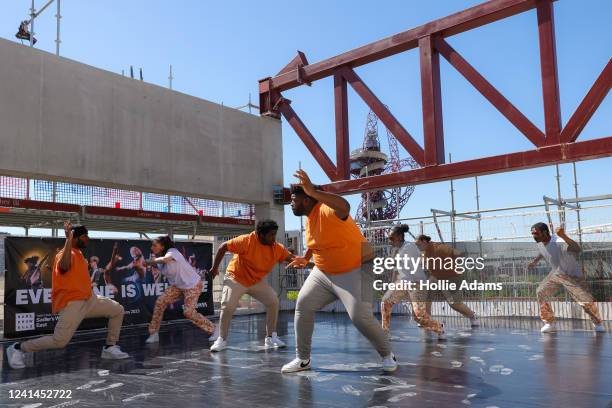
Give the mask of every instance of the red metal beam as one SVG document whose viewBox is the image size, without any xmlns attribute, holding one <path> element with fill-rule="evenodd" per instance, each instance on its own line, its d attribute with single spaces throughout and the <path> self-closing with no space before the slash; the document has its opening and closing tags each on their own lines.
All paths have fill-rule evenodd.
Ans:
<svg viewBox="0 0 612 408">
<path fill-rule="evenodd" d="M 561 138 L 562 142 L 574 142 L 582 131 L 590 119 L 610 90 L 612 86 L 612 59 L 610 59 L 578 107 L 565 126 L 561 133 Z"/>
<path fill-rule="evenodd" d="M 493 0 L 463 11 L 308 66 L 305 56 L 298 56 L 275 77 L 261 80 L 259 84 L 261 114 L 279 117 L 282 112 L 330 179 L 335 181 L 327 186 L 330 192 L 353 193 L 370 189 L 375 190 L 394 186 L 423 183 L 595 158 L 612 156 L 612 137 L 574 143 L 576 138 L 609 91 L 612 80 L 612 69 L 609 61 L 562 132 L 552 0 Z M 539 129 L 449 45 L 443 38 L 517 14 L 537 7 L 537 14 L 545 121 L 545 133 Z M 539 149 L 471 160 L 445 165 L 439 58 L 439 52 L 488 100 Z M 346 85 L 347 81 L 370 107 L 398 140 L 423 168 L 414 170 L 352 180 L 339 180 L 347 177 L 348 149 L 348 111 L 346 99 Z M 354 72 L 353 68 L 417 47 L 420 53 L 421 85 L 423 108 L 424 150 L 409 134 L 382 103 Z M 279 92 L 334 75 L 336 108 L 337 169 Z"/>
<path fill-rule="evenodd" d="M 547 145 L 560 143 L 560 134 L 562 126 L 557 68 L 556 50 L 554 26 L 554 17 L 552 0 L 539 0 L 537 4 L 537 14 L 539 38 L 540 59 L 544 106 L 546 143 Z"/>
<path fill-rule="evenodd" d="M 451 65 L 469 81 L 499 112 L 503 115 L 536 146 L 544 145 L 545 139 L 544 133 L 539 129 L 508 100 L 492 85 L 451 46 L 443 39 L 440 38 L 435 40 L 435 47 Z"/>
<path fill-rule="evenodd" d="M 414 159 L 421 166 L 425 165 L 425 154 L 421 147 L 412 137 L 387 108 L 352 69 L 343 67 L 340 71 L 344 77 L 355 91 L 378 117 L 391 133 Z"/>
<path fill-rule="evenodd" d="M 298 69 L 301 67 L 308 65 L 308 62 L 306 57 L 304 53 L 300 51 L 298 51 L 296 56 L 276 75 L 280 75 L 287 72 Z"/>
<path fill-rule="evenodd" d="M 304 124 L 291 107 L 289 100 L 282 100 L 278 105 L 278 109 L 282 114 L 290 125 L 298 135 L 315 159 L 329 178 L 332 180 L 337 180 L 337 171 L 336 167 Z"/>
<path fill-rule="evenodd" d="M 336 68 L 343 66 L 356 67 L 372 62 L 418 47 L 419 38 L 434 35 L 445 37 L 460 33 L 514 15 L 521 13 L 534 8 L 537 0 L 492 0 L 417 27 L 355 49 L 334 57 L 303 67 L 302 83 L 299 79 L 294 70 L 278 75 L 270 80 L 270 89 L 275 89 L 279 92 L 302 85 L 304 80 L 312 82 L 333 75 Z"/>
<path fill-rule="evenodd" d="M 323 190 L 339 194 L 351 194 L 371 190 L 376 190 L 405 185 L 414 185 L 453 179 L 540 167 L 552 164 L 580 161 L 612 156 L 612 136 L 597 139 L 565 144 L 544 146 L 536 150 L 520 152 L 470 160 L 436 166 L 425 167 L 412 170 L 344 181 L 334 182 L 323 186 Z"/>
<path fill-rule="evenodd" d="M 337 173 L 336 180 L 346 180 L 350 179 L 350 158 L 349 135 L 348 109 L 347 88 L 347 81 L 339 72 L 334 75 L 335 118 L 336 124 L 336 146 L 337 162 L 336 160 Z"/>
<path fill-rule="evenodd" d="M 425 165 L 437 165 L 445 162 L 442 110 L 440 77 L 439 56 L 433 45 L 433 40 L 432 35 L 419 39 L 421 83 L 422 99 L 423 126 L 425 153 Z"/>
<path fill-rule="evenodd" d="M 63 212 L 80 213 L 81 210 L 81 206 L 73 204 L 47 202 L 25 199 L 5 198 L 0 196 L 0 206 L 4 207 L 28 209 L 47 210 L 52 211 Z"/>
</svg>

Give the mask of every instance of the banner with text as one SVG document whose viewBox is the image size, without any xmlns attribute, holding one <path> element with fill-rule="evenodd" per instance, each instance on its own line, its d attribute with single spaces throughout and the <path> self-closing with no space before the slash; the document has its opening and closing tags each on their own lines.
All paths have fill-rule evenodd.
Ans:
<svg viewBox="0 0 612 408">
<path fill-rule="evenodd" d="M 7 237 L 4 241 L 6 270 L 5 285 L 4 337 L 17 337 L 51 333 L 55 326 L 58 316 L 51 313 L 51 288 L 53 264 L 56 256 L 65 243 L 64 239 L 53 238 Z M 144 260 L 149 258 L 151 253 L 151 242 L 143 240 L 90 239 L 88 247 L 83 251 L 89 265 L 90 280 L 94 293 L 111 298 L 123 305 L 125 309 L 124 325 L 147 323 L 150 321 L 156 299 L 169 284 L 157 267 L 144 267 Z M 212 280 L 207 272 L 212 262 L 212 244 L 195 242 L 175 242 L 176 247 L 194 268 L 204 281 L 203 291 L 198 301 L 197 311 L 205 316 L 214 314 L 212 295 Z M 181 299 L 168 307 L 163 320 L 182 319 L 183 300 Z M 91 329 L 106 327 L 106 319 L 87 319 L 80 325 L 78 329 Z M 114 253 L 114 260 L 110 260 Z"/>
</svg>

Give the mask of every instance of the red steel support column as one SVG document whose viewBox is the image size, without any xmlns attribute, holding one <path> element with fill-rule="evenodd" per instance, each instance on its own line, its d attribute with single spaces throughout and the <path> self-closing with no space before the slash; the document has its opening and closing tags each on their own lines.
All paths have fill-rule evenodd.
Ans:
<svg viewBox="0 0 612 408">
<path fill-rule="evenodd" d="M 337 171 L 337 175 L 336 180 L 346 180 L 350 179 L 350 166 L 348 113 L 347 82 L 345 78 L 337 71 L 334 75 L 335 120 L 336 124 L 336 155 L 337 159 L 336 163 Z"/>
<path fill-rule="evenodd" d="M 439 56 L 433 45 L 432 35 L 419 39 L 421 82 L 425 157 L 425 166 L 444 164 L 444 144 L 442 111 L 440 77 L 439 60 Z"/>
<path fill-rule="evenodd" d="M 537 6 L 537 15 L 539 36 L 540 58 L 544 108 L 546 143 L 547 145 L 560 143 L 560 134 L 562 126 L 561 118 L 559 88 L 558 81 L 553 7 L 552 0 L 540 0 Z"/>
</svg>

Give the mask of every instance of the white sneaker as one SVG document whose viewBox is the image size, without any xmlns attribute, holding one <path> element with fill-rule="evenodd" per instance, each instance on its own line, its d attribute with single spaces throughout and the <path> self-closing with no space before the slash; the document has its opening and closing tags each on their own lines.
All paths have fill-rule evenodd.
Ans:
<svg viewBox="0 0 612 408">
<path fill-rule="evenodd" d="M 101 355 L 102 360 L 103 359 L 109 359 L 113 360 L 124 359 L 129 358 L 129 355 L 121 350 L 119 346 L 115 345 L 107 348 L 103 348 Z"/>
<path fill-rule="evenodd" d="M 393 353 L 392 353 L 387 356 L 383 358 L 382 367 L 384 372 L 392 372 L 396 370 L 398 366 L 396 357 L 395 357 Z"/>
<path fill-rule="evenodd" d="M 303 360 L 299 358 L 296 358 L 290 362 L 289 363 L 284 365 L 281 370 L 281 373 L 290 373 L 308 370 L 311 368 L 311 363 L 310 359 L 308 360 Z"/>
<path fill-rule="evenodd" d="M 20 369 L 25 368 L 24 353 L 20 350 L 16 350 L 15 343 L 8 347 L 6 351 L 7 352 L 8 362 L 11 368 L 16 369 Z"/>
<path fill-rule="evenodd" d="M 210 349 L 213 352 L 218 352 L 224 350 L 227 346 L 227 341 L 222 337 L 218 337 Z"/>
<path fill-rule="evenodd" d="M 153 333 L 146 339 L 145 343 L 150 344 L 159 342 L 159 333 Z"/>
<path fill-rule="evenodd" d="M 549 333 L 556 332 L 556 329 L 553 323 L 546 323 L 541 329 L 541 333 Z"/>
<path fill-rule="evenodd" d="M 213 333 L 209 338 L 209 342 L 210 341 L 214 342 L 215 341 L 219 338 L 220 334 L 220 327 L 218 323 L 216 326 L 215 324 L 215 329 Z"/>
<path fill-rule="evenodd" d="M 480 322 L 477 316 L 475 315 L 471 318 L 469 318 L 471 327 L 478 327 L 480 326 Z"/>
<path fill-rule="evenodd" d="M 275 348 L 281 348 L 286 346 L 286 344 L 278 337 L 276 332 L 273 332 L 271 336 L 265 338 L 265 340 L 264 344 L 266 347 Z"/>
<path fill-rule="evenodd" d="M 606 332 L 606 330 L 602 323 L 597 325 L 594 325 L 594 331 L 598 333 L 602 333 Z"/>
</svg>

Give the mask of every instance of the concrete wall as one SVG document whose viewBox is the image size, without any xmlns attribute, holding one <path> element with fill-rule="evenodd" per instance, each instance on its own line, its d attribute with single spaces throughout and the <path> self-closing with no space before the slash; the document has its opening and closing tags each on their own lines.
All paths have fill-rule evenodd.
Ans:
<svg viewBox="0 0 612 408">
<path fill-rule="evenodd" d="M 282 146 L 280 121 L 253 115 L 153 85 L 130 79 L 15 43 L 0 39 L 0 173 L 36 177 L 142 190 L 168 192 L 233 201 L 260 203 L 257 213 L 282 219 L 282 208 L 270 205 L 273 184 L 282 184 Z"/>
</svg>

